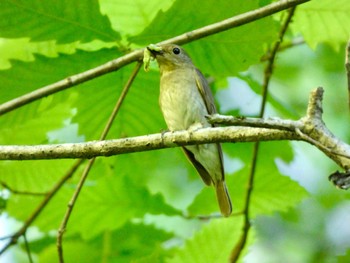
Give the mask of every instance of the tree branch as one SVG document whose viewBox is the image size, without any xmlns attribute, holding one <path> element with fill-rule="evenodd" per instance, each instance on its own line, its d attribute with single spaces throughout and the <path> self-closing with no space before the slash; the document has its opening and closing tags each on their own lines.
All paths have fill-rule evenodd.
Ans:
<svg viewBox="0 0 350 263">
<path fill-rule="evenodd" d="M 34 101 L 55 93 L 77 85 L 121 68 L 135 61 L 140 61 L 143 56 L 143 49 L 138 49 L 121 57 L 108 62 L 102 65 L 84 72 L 68 77 L 67 78 L 52 84 L 46 86 L 4 103 L 0 105 L 0 116 L 8 112 Z M 261 8 L 241 14 L 225 20 L 188 32 L 165 41 L 161 42 L 163 44 L 167 43 L 184 44 L 198 39 L 234 28 L 262 18 L 303 3 L 310 1 L 311 0 L 282 0 Z"/>
<path fill-rule="evenodd" d="M 120 139 L 100 141 L 93 141 L 82 143 L 73 143 L 29 146 L 25 145 L 21 146 L 17 145 L 0 146 L 0 160 L 28 160 L 49 159 L 72 158 L 82 158 L 87 159 L 99 156 L 109 156 L 137 152 L 146 151 L 190 145 L 220 142 L 244 142 L 265 141 L 288 140 L 302 140 L 314 145 L 322 151 L 344 169 L 349 171 L 350 165 L 350 146 L 333 135 L 328 129 L 321 118 L 323 89 L 319 88 L 311 92 L 308 108 L 308 115 L 297 121 L 274 118 L 265 119 L 243 118 L 237 118 L 228 116 L 216 115 L 208 117 L 213 122 L 238 126 L 207 128 L 199 129 L 195 131 L 180 131 L 155 134 Z M 255 127 L 244 127 L 251 125 Z M 301 131 L 304 136 L 300 136 Z"/>
<path fill-rule="evenodd" d="M 300 136 L 294 132 L 282 131 L 278 129 L 273 129 L 241 127 L 219 127 L 215 128 L 205 128 L 190 132 L 188 131 L 181 131 L 161 133 L 120 139 L 100 141 L 92 141 L 84 143 L 74 143 L 28 146 L 25 145 L 21 146 L 16 145 L 10 146 L 0 146 L 0 160 L 32 160 L 47 159 L 78 158 L 89 159 L 98 156 L 108 156 L 117 155 L 135 152 L 149 151 L 154 150 L 189 145 L 210 143 L 219 142 L 246 142 L 278 140 L 299 140 Z"/>
</svg>

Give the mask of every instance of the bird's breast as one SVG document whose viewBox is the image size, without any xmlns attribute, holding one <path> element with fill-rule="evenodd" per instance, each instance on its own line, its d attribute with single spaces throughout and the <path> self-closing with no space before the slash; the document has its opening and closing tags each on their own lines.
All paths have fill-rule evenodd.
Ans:
<svg viewBox="0 0 350 263">
<path fill-rule="evenodd" d="M 192 125 L 196 123 L 200 123 L 204 126 L 209 126 L 205 118 L 208 113 L 204 102 L 202 96 L 201 96 L 197 87 L 195 77 L 193 72 L 186 70 L 174 70 L 176 71 L 164 72 L 162 74 L 160 84 L 160 97 L 159 99 L 160 105 L 164 118 L 169 130 L 183 130 L 187 129 Z"/>
</svg>

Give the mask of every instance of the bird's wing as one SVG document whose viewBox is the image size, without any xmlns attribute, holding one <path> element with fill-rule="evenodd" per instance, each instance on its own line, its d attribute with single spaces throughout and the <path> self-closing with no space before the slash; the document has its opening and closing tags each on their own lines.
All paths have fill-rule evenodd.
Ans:
<svg viewBox="0 0 350 263">
<path fill-rule="evenodd" d="M 215 105 L 214 98 L 208 83 L 206 79 L 200 71 L 196 68 L 195 70 L 196 82 L 197 87 L 205 103 L 207 110 L 209 114 L 213 114 L 217 113 L 216 107 Z M 222 180 L 225 180 L 224 179 L 223 158 L 221 144 L 217 143 L 218 150 L 220 158 L 221 168 Z M 214 126 L 216 125 L 211 125 Z"/>
<path fill-rule="evenodd" d="M 211 91 L 208 83 L 206 79 L 200 71 L 196 68 L 195 71 L 196 81 L 197 87 L 202 97 L 205 102 L 206 107 L 209 114 L 213 114 L 217 112 L 215 105 L 214 98 Z"/>
<path fill-rule="evenodd" d="M 193 153 L 189 150 L 184 147 L 182 147 L 183 150 L 185 154 L 189 160 L 193 165 L 196 169 L 201 177 L 203 181 L 206 185 L 211 185 L 213 181 L 213 180 L 208 172 L 203 166 L 200 162 L 197 161 Z M 214 183 L 215 185 L 215 182 Z"/>
</svg>

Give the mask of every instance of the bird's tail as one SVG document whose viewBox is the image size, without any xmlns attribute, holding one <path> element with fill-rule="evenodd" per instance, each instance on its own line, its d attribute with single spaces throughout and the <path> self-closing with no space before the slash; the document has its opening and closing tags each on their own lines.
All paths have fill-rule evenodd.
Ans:
<svg viewBox="0 0 350 263">
<path fill-rule="evenodd" d="M 215 185 L 216 190 L 216 194 L 220 209 L 223 216 L 228 217 L 232 212 L 232 206 L 229 194 L 226 186 L 225 181 L 217 181 Z"/>
</svg>

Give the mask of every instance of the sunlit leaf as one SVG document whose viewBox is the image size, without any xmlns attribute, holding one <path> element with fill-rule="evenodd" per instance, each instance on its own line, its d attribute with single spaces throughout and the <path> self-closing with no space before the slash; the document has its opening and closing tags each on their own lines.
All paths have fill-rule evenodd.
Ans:
<svg viewBox="0 0 350 263">
<path fill-rule="evenodd" d="M 143 30 L 146 26 L 152 22 L 157 13 L 161 10 L 165 10 L 170 7 L 174 0 L 151 0 L 153 1 L 145 0 L 132 0 L 128 1 L 118 0 L 120 1 L 112 0 L 100 0 L 101 9 L 101 13 L 107 15 L 111 22 L 112 28 L 126 36 L 134 35 L 138 33 Z"/>
<path fill-rule="evenodd" d="M 314 1 L 301 5 L 297 11 L 293 28 L 296 33 L 301 32 L 307 43 L 314 49 L 315 49 L 318 43 L 328 43 L 334 48 L 338 50 L 340 46 L 340 43 L 344 43 L 349 39 L 350 29 L 347 25 L 350 23 L 349 11 L 350 13 L 350 2 L 346 0 L 340 0 L 336 1 L 328 0 L 321 0 L 317 1 Z"/>
<path fill-rule="evenodd" d="M 95 0 L 83 1 L 54 1 L 49 2 L 37 0 L 19 0 L 13 1 L 5 0 L 0 2 L 0 16 L 3 18 L 0 22 L 0 29 L 1 27 L 0 37 L 7 38 L 29 37 L 34 41 L 42 41 L 55 39 L 59 43 L 67 43 L 76 41 L 87 42 L 97 38 L 105 41 L 115 41 L 119 39 L 119 34 L 111 29 L 109 20 L 100 14 L 98 2 Z"/>
<path fill-rule="evenodd" d="M 229 256 L 231 251 L 238 240 L 241 232 L 241 226 L 242 220 L 238 218 L 226 219 L 219 219 L 213 220 L 202 228 L 201 231 L 197 232 L 194 237 L 188 240 L 183 248 L 178 251 L 173 258 L 166 260 L 167 263 L 175 263 L 186 262 L 190 263 L 199 262 L 207 263 L 216 262 L 228 262 Z"/>
<path fill-rule="evenodd" d="M 234 75 L 239 71 L 246 70 L 248 66 L 259 61 L 264 52 L 264 45 L 268 42 L 275 41 L 277 27 L 271 18 L 266 18 L 253 23 L 229 30 L 192 43 L 185 47 L 197 66 L 206 74 L 217 76 Z M 230 2 L 224 1 L 209 1 L 201 2 L 180 0 L 174 3 L 168 11 L 164 12 L 160 12 L 152 22 L 140 35 L 130 38 L 130 41 L 145 45 L 158 42 L 212 23 L 220 21 L 259 7 L 259 1 L 252 0 L 243 2 L 237 1 Z"/>
</svg>

